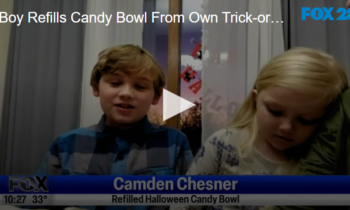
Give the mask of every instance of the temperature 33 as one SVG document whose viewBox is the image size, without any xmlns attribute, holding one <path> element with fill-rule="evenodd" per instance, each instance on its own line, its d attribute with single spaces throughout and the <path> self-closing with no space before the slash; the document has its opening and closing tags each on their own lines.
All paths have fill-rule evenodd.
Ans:
<svg viewBox="0 0 350 210">
<path fill-rule="evenodd" d="M 46 199 L 47 201 L 48 196 L 46 195 L 33 195 L 32 199 L 32 203 L 34 204 L 38 203 L 39 204 L 43 203 Z"/>
</svg>

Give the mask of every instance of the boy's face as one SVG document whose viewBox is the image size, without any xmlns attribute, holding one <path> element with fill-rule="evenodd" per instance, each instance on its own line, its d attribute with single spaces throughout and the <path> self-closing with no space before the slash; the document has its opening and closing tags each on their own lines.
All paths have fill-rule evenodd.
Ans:
<svg viewBox="0 0 350 210">
<path fill-rule="evenodd" d="M 151 105 L 154 105 L 158 103 L 160 97 L 155 95 L 153 79 L 149 72 L 138 75 L 128 75 L 121 71 L 117 71 L 112 74 L 103 74 L 99 82 L 98 90 L 93 90 L 94 95 L 100 98 L 101 107 L 107 118 L 107 125 L 120 128 L 128 128 L 143 118 L 147 113 Z"/>
<path fill-rule="evenodd" d="M 280 87 L 272 87 L 258 93 L 255 89 L 253 92 L 256 100 L 257 116 L 257 121 L 259 129 L 259 136 L 262 141 L 264 141 L 273 148 L 280 151 L 286 150 L 301 144 L 305 142 L 309 138 L 316 128 L 325 112 L 325 110 L 328 104 L 322 100 L 323 93 L 317 89 L 301 92 L 296 92 Z"/>
</svg>

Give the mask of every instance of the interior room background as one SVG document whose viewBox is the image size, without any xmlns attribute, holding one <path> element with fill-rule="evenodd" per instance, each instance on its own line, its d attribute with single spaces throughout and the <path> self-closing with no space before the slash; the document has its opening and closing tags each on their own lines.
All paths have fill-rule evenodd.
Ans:
<svg viewBox="0 0 350 210">
<path fill-rule="evenodd" d="M 167 76 L 169 67 L 169 25 L 160 23 L 152 24 L 148 22 L 144 24 L 113 24 L 107 27 L 102 24 L 30 24 L 23 22 L 21 27 L 8 24 L 0 24 L 0 105 L 1 111 L 0 148 L 0 175 L 18 174 L 34 174 L 50 145 L 58 135 L 72 129 L 97 123 L 102 114 L 98 100 L 93 96 L 89 81 L 90 73 L 100 51 L 111 46 L 130 43 L 143 46 L 156 56 Z M 282 0 L 183 0 L 181 8 L 183 13 L 187 15 L 193 11 L 203 14 L 220 14 L 224 11 L 259 14 L 270 14 L 275 23 L 223 24 L 206 23 L 192 24 L 187 22 L 181 25 L 179 59 L 178 76 L 166 79 L 179 82 L 180 88 L 176 94 L 190 101 L 198 103 L 195 107 L 181 114 L 177 128 L 182 130 L 189 138 L 194 154 L 207 137 L 215 131 L 229 125 L 237 109 L 244 98 L 251 90 L 259 69 L 272 57 L 295 46 L 304 46 L 320 49 L 332 54 L 349 70 L 350 32 L 348 21 L 301 21 L 301 7 L 344 7 L 346 0 L 312 0 L 304 1 Z M 86 14 L 98 14 L 102 12 L 113 15 L 117 10 L 139 15 L 145 11 L 160 11 L 167 14 L 171 2 L 176 0 L 102 0 L 98 1 L 88 0 L 56 0 L 52 1 L 38 0 L 0 0 L 0 10 L 16 14 L 26 14 L 29 10 L 44 14 L 48 11 L 56 11 L 67 14 L 77 11 Z M 162 124 L 162 102 L 150 110 L 149 117 L 151 121 Z M 200 81 L 200 88 L 195 94 L 190 86 Z M 192 71 L 184 77 L 180 74 L 187 70 L 189 65 Z M 201 58 L 196 50 L 199 44 L 201 48 Z"/>
</svg>

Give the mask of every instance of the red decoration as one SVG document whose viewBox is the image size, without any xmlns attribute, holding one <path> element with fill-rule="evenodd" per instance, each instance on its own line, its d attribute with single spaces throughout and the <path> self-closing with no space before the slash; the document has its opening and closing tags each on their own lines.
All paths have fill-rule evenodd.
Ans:
<svg viewBox="0 0 350 210">
<path fill-rule="evenodd" d="M 191 55 L 192 55 L 192 57 L 201 59 L 201 49 L 202 45 L 200 43 L 196 43 L 196 45 Z"/>
<path fill-rule="evenodd" d="M 201 88 L 201 81 L 202 80 L 198 81 L 192 85 L 190 86 L 189 87 L 191 91 L 195 94 L 199 93 L 198 92 Z"/>
<path fill-rule="evenodd" d="M 190 66 L 186 66 L 188 67 L 181 73 L 180 78 L 184 78 L 186 73 L 193 71 L 193 70 Z"/>
<path fill-rule="evenodd" d="M 184 80 L 186 82 L 191 82 L 191 80 L 195 79 L 197 74 L 197 73 L 190 64 L 187 64 L 187 66 L 185 70 L 180 74 L 180 78 Z M 202 53 L 201 49 L 202 47 L 201 43 L 197 43 L 194 41 L 191 42 L 196 44 L 194 50 L 192 51 L 191 56 L 195 59 L 200 59 L 200 61 L 202 57 Z M 201 88 L 201 82 L 200 78 L 197 79 L 200 81 L 198 81 L 193 84 L 189 86 L 189 89 L 195 94 L 199 93 L 198 92 Z"/>
<path fill-rule="evenodd" d="M 180 78 L 184 79 L 184 81 L 189 82 L 193 79 L 197 77 L 194 76 L 196 75 L 196 71 L 195 71 L 191 68 L 193 67 L 187 66 L 187 68 L 181 73 Z"/>
</svg>

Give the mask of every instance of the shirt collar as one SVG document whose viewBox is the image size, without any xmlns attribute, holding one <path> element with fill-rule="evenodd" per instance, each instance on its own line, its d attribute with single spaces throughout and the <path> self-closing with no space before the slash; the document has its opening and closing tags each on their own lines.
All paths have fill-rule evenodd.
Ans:
<svg viewBox="0 0 350 210">
<path fill-rule="evenodd" d="M 149 121 L 147 115 L 146 115 L 133 127 L 129 129 L 120 129 L 106 125 L 106 115 L 104 114 L 101 118 L 99 122 L 96 127 L 97 132 L 102 132 L 108 134 L 124 137 L 129 140 L 142 144 L 146 138 L 147 137 L 142 134 L 145 134 L 149 132 L 152 126 L 152 125 Z"/>
</svg>

